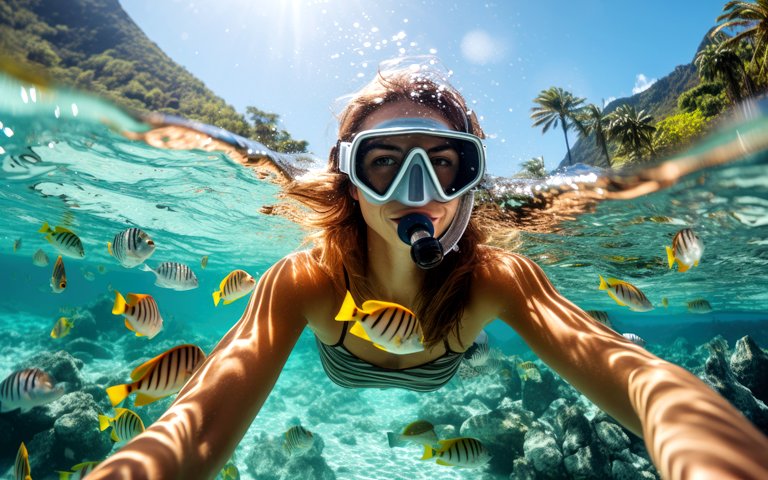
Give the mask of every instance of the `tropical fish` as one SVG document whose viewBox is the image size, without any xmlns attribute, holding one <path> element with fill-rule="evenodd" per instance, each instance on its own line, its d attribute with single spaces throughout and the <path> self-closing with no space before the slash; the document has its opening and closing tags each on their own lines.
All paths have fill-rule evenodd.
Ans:
<svg viewBox="0 0 768 480">
<path fill-rule="evenodd" d="M 59 480 L 82 480 L 101 462 L 95 461 L 90 461 L 86 462 L 83 462 L 73 466 L 71 469 L 72 471 L 68 472 L 58 471 L 59 475 Z"/>
<path fill-rule="evenodd" d="M 121 265 L 127 268 L 132 268 L 142 263 L 154 253 L 155 249 L 155 243 L 145 231 L 135 227 L 131 227 L 115 235 L 113 241 L 107 243 L 109 254 L 118 260 Z"/>
<path fill-rule="evenodd" d="M 425 445 L 434 445 L 438 444 L 438 438 L 434 430 L 433 424 L 425 420 L 417 420 L 406 426 L 400 434 L 393 432 L 387 432 L 388 441 L 390 448 L 403 446 L 410 442 Z"/>
<path fill-rule="evenodd" d="M 21 441 L 14 464 L 13 475 L 14 480 L 32 480 L 28 452 L 24 443 Z"/>
<path fill-rule="evenodd" d="M 638 346 L 645 347 L 646 343 L 646 341 L 637 335 L 633 333 L 625 333 L 621 335 Z"/>
<path fill-rule="evenodd" d="M 422 331 L 419 323 L 412 311 L 398 304 L 394 303 L 372 300 L 364 302 L 361 308 L 357 307 L 350 292 L 347 292 L 344 302 L 335 319 L 339 321 L 355 321 L 349 332 L 373 343 L 376 347 L 389 352 L 400 354 L 404 354 L 423 351 L 422 336 Z"/>
<path fill-rule="evenodd" d="M 643 292 L 635 286 L 627 282 L 610 277 L 607 281 L 599 274 L 600 282 L 599 290 L 607 290 L 608 295 L 619 305 L 629 307 L 632 311 L 643 312 L 652 310 L 653 306 Z"/>
<path fill-rule="evenodd" d="M 427 460 L 435 457 L 437 465 L 464 467 L 479 467 L 484 465 L 491 459 L 491 455 L 479 440 L 471 437 L 463 437 L 445 440 L 439 440 L 439 448 L 435 449 L 430 445 L 424 445 L 424 453 L 421 460 Z"/>
<path fill-rule="evenodd" d="M 614 328 L 608 314 L 606 311 L 598 310 L 587 310 L 586 313 L 591 317 L 598 322 L 604 324 L 610 328 Z"/>
<path fill-rule="evenodd" d="M 464 381 L 481 376 L 481 372 L 468 364 L 466 361 L 462 361 L 459 365 L 457 372 L 457 374 L 462 381 Z"/>
<path fill-rule="evenodd" d="M 64 390 L 61 386 L 57 386 L 54 379 L 40 368 L 28 368 L 12 372 L 0 385 L 0 412 L 6 412 L 21 408 L 22 414 L 36 407 L 50 403 L 58 399 L 64 394 Z"/>
<path fill-rule="evenodd" d="M 475 343 L 471 353 L 466 359 L 470 366 L 475 367 L 485 365 L 489 359 L 491 355 L 491 350 L 488 343 Z"/>
<path fill-rule="evenodd" d="M 13 251 L 14 253 L 21 249 L 22 245 L 22 240 L 23 239 L 19 238 L 15 240 L 13 246 Z"/>
<path fill-rule="evenodd" d="M 249 274 L 243 270 L 237 269 L 228 274 L 220 283 L 219 290 L 213 292 L 213 300 L 216 307 L 222 299 L 225 306 L 246 295 L 254 289 L 256 285 L 256 280 Z"/>
<path fill-rule="evenodd" d="M 205 269 L 207 267 L 208 261 L 208 255 L 204 255 L 201 259 L 201 268 Z"/>
<path fill-rule="evenodd" d="M 156 280 L 155 285 L 160 287 L 167 288 L 179 291 L 183 291 L 193 289 L 198 287 L 198 279 L 192 270 L 187 266 L 183 264 L 174 262 L 162 262 L 155 270 L 145 264 L 141 265 L 143 270 L 153 272 L 156 276 Z"/>
<path fill-rule="evenodd" d="M 300 456 L 307 452 L 314 445 L 314 438 L 312 433 L 300 425 L 289 428 L 285 433 L 285 439 L 283 443 L 283 450 L 290 456 Z"/>
<path fill-rule="evenodd" d="M 661 303 L 664 308 L 668 308 L 669 302 L 667 297 L 662 297 Z"/>
<path fill-rule="evenodd" d="M 46 234 L 45 239 L 50 243 L 63 255 L 75 258 L 84 258 L 85 254 L 83 246 L 79 237 L 69 229 L 59 226 L 52 230 L 46 221 L 38 232 Z"/>
<path fill-rule="evenodd" d="M 45 252 L 41 249 L 39 249 L 33 254 L 32 261 L 33 265 L 41 267 L 47 266 L 50 262 L 49 258 Z"/>
<path fill-rule="evenodd" d="M 206 357 L 205 353 L 197 345 L 185 344 L 173 348 L 149 360 L 132 371 L 131 376 L 132 383 L 112 386 L 105 389 L 113 406 L 119 405 L 130 393 L 138 393 L 134 402 L 134 406 L 143 406 L 178 392 L 189 379 L 197 368 L 202 364 Z"/>
<path fill-rule="evenodd" d="M 708 301 L 704 299 L 697 299 L 692 301 L 687 302 L 687 308 L 690 313 L 694 313 L 701 314 L 708 313 L 712 311 L 712 307 Z"/>
<path fill-rule="evenodd" d="M 50 284 L 51 288 L 54 293 L 62 293 L 65 289 L 67 285 L 66 273 L 62 257 L 63 256 L 59 255 L 55 263 L 52 273 Z"/>
<path fill-rule="evenodd" d="M 239 471 L 236 466 L 232 461 L 229 461 L 223 468 L 220 473 L 220 475 L 222 480 L 240 480 Z"/>
<path fill-rule="evenodd" d="M 128 441 L 143 432 L 145 429 L 143 422 L 139 415 L 129 409 L 121 408 L 115 408 L 116 413 L 115 417 L 109 417 L 105 415 L 98 415 L 100 431 L 104 431 L 112 425 L 111 439 L 115 442 Z"/>
<path fill-rule="evenodd" d="M 115 299 L 112 310 L 112 314 L 119 315 L 124 314 L 125 322 L 125 326 L 130 330 L 136 333 L 136 336 L 145 336 L 152 340 L 163 328 L 163 320 L 159 312 L 158 306 L 155 300 L 149 294 L 139 294 L 129 293 L 127 301 L 117 290 L 115 293 Z"/>
<path fill-rule="evenodd" d="M 536 382 L 542 381 L 541 372 L 536 364 L 530 361 L 520 362 L 522 363 L 517 364 L 517 369 L 520 376 L 523 381 L 526 381 L 530 380 Z"/>
<path fill-rule="evenodd" d="M 75 323 L 69 318 L 63 316 L 58 319 L 51 332 L 50 335 L 52 338 L 57 339 L 62 338 L 68 335 Z"/>
<path fill-rule="evenodd" d="M 666 249 L 669 267 L 671 269 L 674 263 L 678 262 L 678 272 L 684 272 L 693 266 L 697 266 L 704 251 L 704 247 L 702 242 L 692 229 L 686 228 L 676 233 L 673 239 L 671 247 L 667 246 Z"/>
</svg>

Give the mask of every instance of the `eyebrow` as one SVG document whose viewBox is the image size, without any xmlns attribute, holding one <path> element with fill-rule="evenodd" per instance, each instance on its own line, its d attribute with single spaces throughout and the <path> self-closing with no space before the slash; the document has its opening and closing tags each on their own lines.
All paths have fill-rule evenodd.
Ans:
<svg viewBox="0 0 768 480">
<path fill-rule="evenodd" d="M 378 149 L 395 152 L 404 153 L 403 149 L 395 145 L 379 142 L 377 143 L 367 143 L 360 147 L 358 154 L 367 155 L 372 150 Z M 456 150 L 452 144 L 448 143 L 439 145 L 426 150 L 427 154 L 439 153 L 446 150 Z"/>
</svg>

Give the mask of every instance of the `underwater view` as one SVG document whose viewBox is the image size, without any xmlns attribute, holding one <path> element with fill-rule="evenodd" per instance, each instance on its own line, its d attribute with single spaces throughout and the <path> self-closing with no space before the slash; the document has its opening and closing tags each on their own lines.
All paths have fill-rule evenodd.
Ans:
<svg viewBox="0 0 768 480">
<path fill-rule="evenodd" d="M 0 360 L 0 474 L 13 479 L 20 442 L 24 442 L 33 479 L 79 478 L 159 417 L 169 406 L 185 378 L 161 392 L 132 394 L 122 386 L 138 382 L 168 359 L 195 365 L 239 319 L 247 303 L 247 291 L 232 295 L 223 288 L 232 271 L 256 279 L 282 256 L 306 247 L 303 230 L 280 213 L 280 174 L 295 174 L 310 166 L 305 159 L 266 153 L 258 165 L 246 168 L 225 151 L 202 147 L 215 143 L 254 156 L 247 141 L 217 129 L 176 119 L 189 135 L 196 136 L 200 149 L 159 148 L 151 140 L 154 126 L 139 121 L 108 102 L 67 89 L 33 84 L 5 75 L 0 76 L 0 159 L 2 163 L 0 262 L 2 266 Z M 516 194 L 519 223 L 507 226 L 518 233 L 517 250 L 537 262 L 562 294 L 602 322 L 661 357 L 690 370 L 727 398 L 763 432 L 768 434 L 768 290 L 768 118 L 757 103 L 748 114 L 724 123 L 718 132 L 676 157 L 624 175 L 565 171 L 538 181 L 500 181 L 488 189 Z M 488 348 L 464 359 L 457 375 L 442 389 L 427 394 L 395 389 L 344 389 L 331 382 L 322 369 L 313 334 L 305 329 L 274 389 L 219 478 L 233 479 L 361 479 L 660 478 L 641 441 L 548 369 L 505 324 L 499 320 L 488 328 Z M 451 468 L 426 459 L 424 444 L 460 436 L 478 438 L 488 458 L 475 468 Z M 619 304 L 609 287 L 621 279 L 641 289 L 650 304 L 640 313 Z M 686 228 L 702 251 L 695 263 L 667 256 Z M 14 391 L 37 381 L 38 403 L 24 403 Z M 143 239 L 143 251 L 132 242 Z"/>
</svg>

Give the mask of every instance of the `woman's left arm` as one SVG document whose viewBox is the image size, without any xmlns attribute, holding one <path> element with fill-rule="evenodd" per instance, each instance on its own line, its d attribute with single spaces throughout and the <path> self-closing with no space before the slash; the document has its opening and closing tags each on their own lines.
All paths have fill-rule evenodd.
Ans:
<svg viewBox="0 0 768 480">
<path fill-rule="evenodd" d="M 483 276 L 484 295 L 492 295 L 500 309 L 498 316 L 515 330 L 544 362 L 601 408 L 644 439 L 652 459 L 665 479 L 768 479 L 768 439 L 726 400 L 688 371 L 661 359 L 596 321 L 557 292 L 541 269 L 530 259 L 510 253 L 499 253 L 498 258 Z"/>
</svg>

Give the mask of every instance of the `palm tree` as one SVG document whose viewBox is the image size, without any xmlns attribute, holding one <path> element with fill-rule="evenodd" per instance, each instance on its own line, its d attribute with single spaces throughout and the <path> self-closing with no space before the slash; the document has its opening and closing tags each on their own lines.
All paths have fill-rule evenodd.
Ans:
<svg viewBox="0 0 768 480">
<path fill-rule="evenodd" d="M 549 89 L 541 91 L 538 97 L 533 100 L 539 105 L 531 109 L 532 112 L 531 117 L 534 127 L 542 126 L 543 130 L 542 133 L 546 133 L 551 127 L 556 127 L 561 124 L 564 135 L 567 149 L 569 165 L 572 165 L 571 153 L 567 133 L 573 124 L 568 121 L 576 122 L 576 114 L 583 103 L 586 99 L 576 97 L 571 93 L 557 87 L 550 87 Z"/>
<path fill-rule="evenodd" d="M 694 62 L 700 76 L 704 80 L 711 81 L 719 78 L 725 82 L 729 98 L 734 103 L 741 101 L 741 88 L 739 77 L 744 81 L 746 87 L 749 89 L 750 82 L 741 59 L 726 41 L 708 45 L 697 53 Z"/>
<path fill-rule="evenodd" d="M 638 112 L 632 105 L 624 104 L 619 107 L 609 115 L 610 121 L 608 130 L 610 137 L 618 140 L 620 144 L 622 153 L 629 155 L 633 159 L 642 158 L 643 150 L 647 148 L 652 156 L 654 155 L 652 140 L 653 134 L 656 129 L 651 123 L 654 119 L 642 110 Z"/>
<path fill-rule="evenodd" d="M 594 134 L 596 145 L 605 155 L 608 166 L 612 166 L 607 144 L 608 136 L 609 116 L 605 114 L 602 108 L 594 104 L 589 104 L 579 113 L 576 125 L 578 127 L 580 138 L 584 139 Z"/>
<path fill-rule="evenodd" d="M 543 156 L 534 157 L 522 163 L 522 169 L 517 176 L 528 178 L 543 178 L 547 177 L 548 172 L 546 170 Z"/>
<path fill-rule="evenodd" d="M 732 0 L 725 4 L 722 15 L 718 16 L 716 20 L 720 24 L 713 31 L 711 35 L 715 35 L 725 29 L 733 29 L 744 28 L 726 41 L 730 45 L 736 45 L 743 40 L 751 41 L 754 45 L 753 62 L 762 53 L 762 57 L 758 63 L 760 74 L 768 61 L 768 0 L 757 0 L 753 3 L 744 1 Z"/>
</svg>

